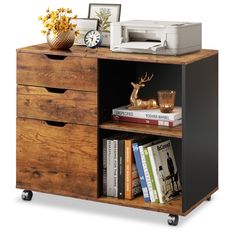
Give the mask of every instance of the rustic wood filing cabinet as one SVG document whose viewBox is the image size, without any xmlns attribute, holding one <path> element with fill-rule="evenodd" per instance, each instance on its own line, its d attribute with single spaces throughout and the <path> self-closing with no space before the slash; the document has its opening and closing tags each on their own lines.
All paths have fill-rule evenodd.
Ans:
<svg viewBox="0 0 236 236">
<path fill-rule="evenodd" d="M 23 48 L 17 50 L 17 142 L 16 165 L 16 187 L 24 190 L 21 197 L 25 200 L 32 200 L 32 191 L 36 191 L 72 197 L 166 213 L 170 214 L 168 224 L 177 224 L 178 216 L 185 216 L 204 201 L 209 200 L 211 196 L 218 188 L 218 52 L 214 50 L 202 50 L 195 53 L 179 56 L 163 56 L 140 54 L 112 53 L 108 48 L 91 49 L 75 46 L 70 51 L 51 51 L 46 44 L 42 44 Z M 124 200 L 102 196 L 102 139 L 117 132 L 125 132 L 142 133 L 171 138 L 182 185 L 182 195 L 166 204 L 145 203 L 142 196 L 138 197 L 133 200 Z M 111 110 L 116 107 L 127 104 L 131 90 L 130 82 L 136 80 L 138 76 L 146 71 L 155 74 L 155 78 L 143 90 L 140 96 L 147 97 L 156 96 L 157 90 L 169 88 L 177 91 L 176 105 L 182 106 L 182 125 L 172 128 L 111 121 Z"/>
</svg>

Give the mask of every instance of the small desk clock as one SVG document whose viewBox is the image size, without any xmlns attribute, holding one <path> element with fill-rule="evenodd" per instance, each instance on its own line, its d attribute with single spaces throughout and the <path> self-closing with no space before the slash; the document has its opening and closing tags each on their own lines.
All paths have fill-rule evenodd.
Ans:
<svg viewBox="0 0 236 236">
<path fill-rule="evenodd" d="M 99 31 L 95 30 L 91 30 L 87 32 L 84 38 L 85 44 L 87 47 L 91 48 L 95 48 L 101 45 L 102 41 L 102 35 Z"/>
</svg>

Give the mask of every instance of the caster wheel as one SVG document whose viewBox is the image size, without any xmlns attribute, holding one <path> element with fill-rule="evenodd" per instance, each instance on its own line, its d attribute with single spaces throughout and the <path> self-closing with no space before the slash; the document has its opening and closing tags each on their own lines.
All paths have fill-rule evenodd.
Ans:
<svg viewBox="0 0 236 236">
<path fill-rule="evenodd" d="M 168 220 L 167 221 L 169 225 L 173 226 L 177 226 L 178 225 L 179 217 L 178 215 L 174 215 L 170 214 L 168 217 Z"/>
<path fill-rule="evenodd" d="M 207 198 L 207 201 L 211 201 L 211 196 Z"/>
<path fill-rule="evenodd" d="M 33 196 L 33 192 L 30 190 L 25 190 L 23 191 L 21 196 L 22 200 L 26 201 L 30 201 L 31 200 Z"/>
</svg>

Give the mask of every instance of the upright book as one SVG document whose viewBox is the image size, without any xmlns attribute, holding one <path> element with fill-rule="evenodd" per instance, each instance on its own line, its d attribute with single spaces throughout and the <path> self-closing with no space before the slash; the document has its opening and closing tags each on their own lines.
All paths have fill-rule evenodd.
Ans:
<svg viewBox="0 0 236 236">
<path fill-rule="evenodd" d="M 180 181 L 174 156 L 172 145 L 170 140 L 168 140 L 154 145 L 150 147 L 148 147 L 148 151 L 149 151 L 152 169 L 154 174 L 154 178 L 157 184 L 158 195 L 161 203 L 164 203 L 168 201 L 176 196 L 181 192 L 181 188 Z"/>
<path fill-rule="evenodd" d="M 133 151 L 137 168 L 139 176 L 141 186 L 143 194 L 144 200 L 145 202 L 149 202 L 151 201 L 149 192 L 146 179 L 144 174 L 144 170 L 143 167 L 140 153 L 139 146 L 151 141 L 152 136 L 147 136 L 142 139 L 138 141 L 133 143 L 132 148 L 133 146 Z"/>
<path fill-rule="evenodd" d="M 129 199 L 130 200 L 134 198 L 139 194 L 141 193 L 141 187 L 138 172 L 135 161 L 134 160 L 134 156 L 132 146 L 133 142 L 135 142 L 143 137 L 144 136 L 138 135 L 136 135 L 131 138 L 125 139 L 124 146 L 125 144 L 125 199 Z"/>
</svg>

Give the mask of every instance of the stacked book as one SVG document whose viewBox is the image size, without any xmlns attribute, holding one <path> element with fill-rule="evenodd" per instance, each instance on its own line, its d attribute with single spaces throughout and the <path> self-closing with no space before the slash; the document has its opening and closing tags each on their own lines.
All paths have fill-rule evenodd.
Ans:
<svg viewBox="0 0 236 236">
<path fill-rule="evenodd" d="M 128 109 L 128 105 L 125 106 L 121 106 L 112 110 L 112 119 L 118 121 L 123 121 L 137 123 L 155 125 L 174 127 L 180 125 L 182 122 L 182 111 L 181 107 L 175 107 L 172 113 L 163 113 L 158 109 L 150 109 L 134 110 L 130 110 Z"/>
<path fill-rule="evenodd" d="M 137 196 L 142 192 L 145 202 L 165 203 L 176 196 L 181 192 L 181 187 L 176 164 L 172 147 L 171 140 L 164 140 L 158 139 L 154 136 L 127 134 L 119 134 L 114 136 L 103 139 L 103 195 L 108 196 L 131 200 Z"/>
</svg>

